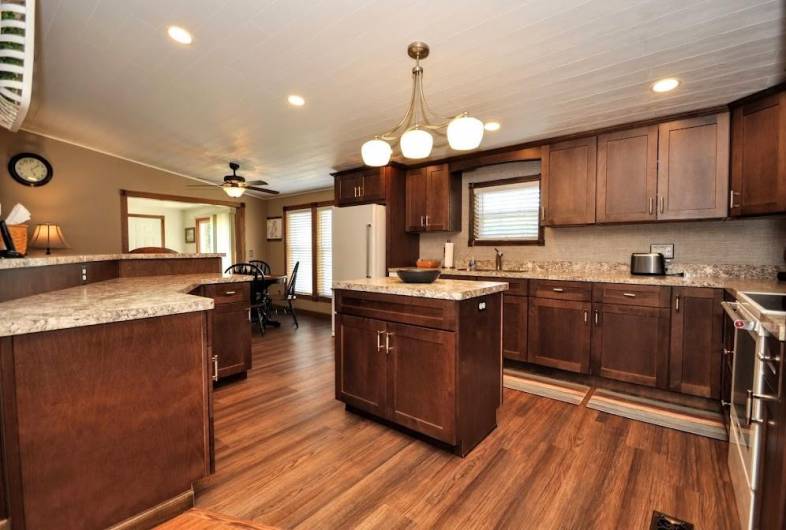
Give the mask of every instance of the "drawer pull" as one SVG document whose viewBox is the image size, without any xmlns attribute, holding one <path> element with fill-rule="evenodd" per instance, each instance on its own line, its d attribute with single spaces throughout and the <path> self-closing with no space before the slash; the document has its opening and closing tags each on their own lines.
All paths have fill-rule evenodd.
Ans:
<svg viewBox="0 0 786 530">
<path fill-rule="evenodd" d="M 585 310 L 584 313 L 584 323 L 587 324 L 589 319 L 589 316 L 588 311 Z"/>
<path fill-rule="evenodd" d="M 552 288 L 553 292 L 557 292 L 559 293 L 564 292 L 564 288 L 560 288 L 554 287 L 556 288 Z"/>
<path fill-rule="evenodd" d="M 234 291 L 226 291 L 224 294 L 227 296 L 235 295 L 238 292 Z"/>
<path fill-rule="evenodd" d="M 623 293 L 623 296 L 627 297 L 634 298 L 637 296 L 635 293 Z"/>
<path fill-rule="evenodd" d="M 385 333 L 383 330 L 379 330 L 376 332 L 377 336 L 377 351 L 380 352 L 384 349 L 383 348 L 381 341 L 381 335 Z"/>
<path fill-rule="evenodd" d="M 212 378 L 213 381 L 216 382 L 218 381 L 218 374 L 219 370 L 218 365 L 218 355 L 213 355 L 212 358 L 213 371 Z"/>
</svg>

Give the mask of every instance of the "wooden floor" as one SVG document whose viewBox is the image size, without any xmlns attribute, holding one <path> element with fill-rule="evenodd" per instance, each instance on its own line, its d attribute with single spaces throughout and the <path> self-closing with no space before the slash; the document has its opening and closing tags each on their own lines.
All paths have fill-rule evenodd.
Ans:
<svg viewBox="0 0 786 530">
<path fill-rule="evenodd" d="M 334 398 L 333 348 L 329 322 L 303 316 L 299 331 L 286 326 L 254 339 L 254 367 L 247 379 L 219 388 L 215 395 L 217 471 L 197 489 L 197 507 L 279 528 L 402 528 L 647 529 L 654 509 L 694 523 L 697 529 L 722 530 L 737 528 L 734 501 L 725 462 L 727 447 L 724 443 L 506 389 L 496 431 L 464 459 L 386 427 L 347 412 Z"/>
</svg>

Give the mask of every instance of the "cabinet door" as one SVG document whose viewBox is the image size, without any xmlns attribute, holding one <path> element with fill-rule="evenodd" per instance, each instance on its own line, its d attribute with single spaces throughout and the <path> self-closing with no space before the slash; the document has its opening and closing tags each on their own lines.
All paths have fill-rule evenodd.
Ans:
<svg viewBox="0 0 786 530">
<path fill-rule="evenodd" d="M 387 390 L 387 356 L 384 349 L 384 335 L 387 325 L 382 321 L 338 314 L 336 325 L 336 397 L 349 405 L 382 417 L 386 416 Z"/>
<path fill-rule="evenodd" d="M 402 324 L 388 323 L 389 341 L 389 419 L 403 426 L 451 444 L 455 442 L 455 420 L 456 408 L 455 393 L 456 371 L 456 333 Z"/>
<path fill-rule="evenodd" d="M 425 218 L 426 214 L 427 177 L 425 167 L 414 170 L 408 170 L 406 176 L 406 230 L 412 232 L 420 232 L 426 230 Z"/>
<path fill-rule="evenodd" d="M 542 177 L 541 187 L 545 221 L 545 226 L 576 225 L 595 223 L 596 183 L 596 160 L 597 138 L 593 137 L 554 144 L 542 147 L 542 163 L 541 167 Z"/>
<path fill-rule="evenodd" d="M 537 298 L 529 298 L 528 346 L 528 360 L 533 363 L 581 373 L 589 373 L 590 355 L 590 316 L 591 304 L 586 302 Z"/>
<path fill-rule="evenodd" d="M 659 126 L 658 193 L 658 219 L 697 219 L 726 217 L 728 210 L 729 127 L 729 113 L 713 115 L 664 123 Z"/>
<path fill-rule="evenodd" d="M 670 309 L 608 304 L 596 304 L 593 308 L 592 360 L 592 373 L 603 377 L 650 386 L 664 388 L 668 388 L 669 332 Z"/>
<path fill-rule="evenodd" d="M 361 200 L 360 191 L 362 187 L 362 175 L 357 173 L 349 173 L 351 174 L 340 175 L 335 178 L 335 197 L 338 205 L 347 205 L 356 203 Z"/>
<path fill-rule="evenodd" d="M 386 200 L 386 174 L 387 168 L 376 168 L 370 171 L 366 171 L 362 174 L 360 186 L 360 196 L 362 201 L 369 202 L 373 202 L 377 201 L 382 202 Z"/>
<path fill-rule="evenodd" d="M 781 92 L 736 108 L 732 115 L 732 173 L 731 214 L 737 216 L 766 214 L 786 211 L 786 92 Z"/>
<path fill-rule="evenodd" d="M 718 399 L 720 395 L 722 351 L 723 347 L 722 314 L 722 291 L 718 289 L 681 287 L 673 289 L 671 335 L 670 384 L 671 390 L 704 397 Z"/>
<path fill-rule="evenodd" d="M 658 127 L 654 125 L 649 127 L 645 127 L 598 136 L 597 159 L 597 200 L 596 217 L 598 223 L 644 221 L 656 219 L 655 205 L 657 192 L 657 165 Z"/>
<path fill-rule="evenodd" d="M 251 368 L 251 327 L 248 317 L 248 306 L 244 303 L 237 304 L 217 304 L 212 312 L 212 354 L 218 356 L 218 372 L 219 378 L 246 371 Z"/>
<path fill-rule="evenodd" d="M 503 355 L 507 358 L 523 361 L 527 361 L 527 341 L 528 301 L 527 297 L 503 294 Z"/>
<path fill-rule="evenodd" d="M 447 165 L 441 165 L 437 166 L 429 166 L 426 170 L 427 191 L 426 196 L 426 229 L 429 231 L 446 231 L 450 229 L 451 201 L 451 176 Z"/>
</svg>

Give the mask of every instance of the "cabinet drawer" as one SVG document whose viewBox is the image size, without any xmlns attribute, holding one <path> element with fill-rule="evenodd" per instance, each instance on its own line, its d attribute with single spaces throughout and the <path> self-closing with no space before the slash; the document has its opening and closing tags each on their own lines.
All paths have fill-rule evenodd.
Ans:
<svg viewBox="0 0 786 530">
<path fill-rule="evenodd" d="M 216 304 L 223 304 L 243 302 L 247 304 L 250 302 L 250 287 L 247 281 L 242 283 L 211 284 L 203 286 L 203 290 L 204 296 L 212 298 Z"/>
<path fill-rule="evenodd" d="M 501 277 L 487 277 L 483 276 L 476 278 L 479 280 L 493 282 L 505 282 L 509 284 L 509 289 L 504 293 L 507 295 L 524 296 L 528 296 L 528 288 L 529 280 L 525 279 Z"/>
<path fill-rule="evenodd" d="M 615 284 L 596 283 L 593 288 L 593 301 L 597 303 L 638 306 L 643 307 L 651 307 L 666 308 L 670 306 L 671 288 L 667 287 L 645 285 Z"/>
<path fill-rule="evenodd" d="M 591 301 L 592 296 L 592 287 L 590 283 L 566 281 L 538 280 L 531 280 L 529 283 L 529 296 L 551 299 L 579 301 L 587 302 Z"/>
</svg>

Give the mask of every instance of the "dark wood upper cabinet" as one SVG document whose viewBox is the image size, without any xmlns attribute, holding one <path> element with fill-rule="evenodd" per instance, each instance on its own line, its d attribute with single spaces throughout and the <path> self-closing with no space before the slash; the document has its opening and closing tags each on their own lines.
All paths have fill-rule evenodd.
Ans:
<svg viewBox="0 0 786 530">
<path fill-rule="evenodd" d="M 343 206 L 379 202 L 385 202 L 387 198 L 388 185 L 391 169 L 390 165 L 380 168 L 363 168 L 334 174 L 335 182 L 335 198 L 337 206 Z"/>
<path fill-rule="evenodd" d="M 503 296 L 503 333 L 502 340 L 504 357 L 521 361 L 527 361 L 527 334 L 528 312 L 528 298 L 524 296 L 511 295 L 506 292 Z"/>
<path fill-rule="evenodd" d="M 658 219 L 667 220 L 720 218 L 728 214 L 729 141 L 729 113 L 711 115 L 663 123 L 659 127 L 658 188 Z"/>
<path fill-rule="evenodd" d="M 386 330 L 386 323 L 379 320 L 343 315 L 336 315 L 336 336 L 337 352 L 340 357 L 337 361 L 336 382 L 336 398 L 366 412 L 384 416 L 387 409 L 387 356 L 382 346 L 383 337 Z"/>
<path fill-rule="evenodd" d="M 670 379 L 669 385 L 671 390 L 693 395 L 716 399 L 720 398 L 722 364 L 723 358 L 723 323 L 721 303 L 722 299 L 722 291 L 718 289 L 687 287 L 680 287 L 672 289 Z"/>
<path fill-rule="evenodd" d="M 590 357 L 590 318 L 591 304 L 586 302 L 540 298 L 529 298 L 528 346 L 528 360 L 533 363 L 580 373 L 589 373 Z"/>
<path fill-rule="evenodd" d="M 658 135 L 658 126 L 652 126 L 605 134 L 598 136 L 597 155 L 597 196 L 596 219 L 598 223 L 651 221 L 656 219 Z"/>
<path fill-rule="evenodd" d="M 362 176 L 359 172 L 340 175 L 335 177 L 335 200 L 337 205 L 351 205 L 360 202 L 360 197 L 359 193 L 362 183 Z"/>
<path fill-rule="evenodd" d="M 541 168 L 542 217 L 544 226 L 557 226 L 591 224 L 595 222 L 596 191 L 596 163 L 597 137 L 591 137 L 544 146 L 541 151 L 542 155 Z"/>
<path fill-rule="evenodd" d="M 592 373 L 603 377 L 655 387 L 668 388 L 669 338 L 669 308 L 664 308 L 609 304 L 595 304 L 593 308 L 592 357 Z"/>
<path fill-rule="evenodd" d="M 732 150 L 730 210 L 733 216 L 756 215 L 786 212 L 786 92 L 779 92 L 734 108 L 732 115 Z"/>
<path fill-rule="evenodd" d="M 451 173 L 447 164 L 441 164 L 408 170 L 406 181 L 406 206 L 407 230 L 415 232 L 438 231 L 461 231 L 461 173 Z"/>
</svg>

